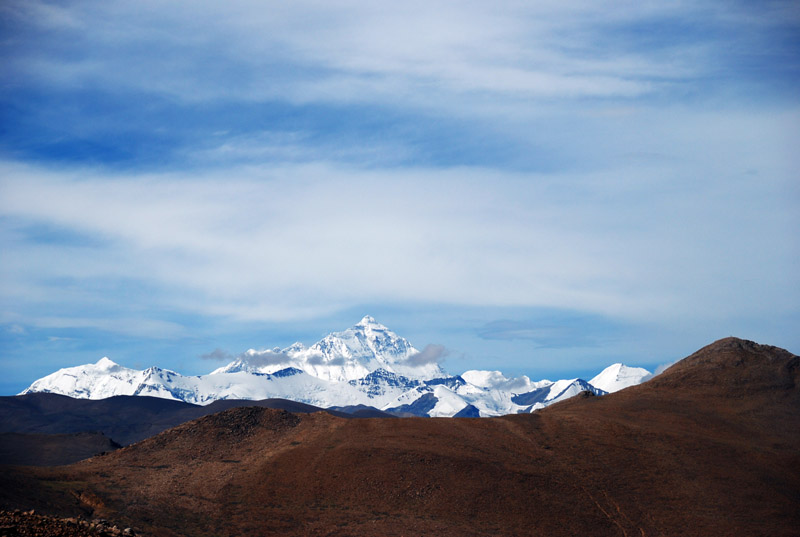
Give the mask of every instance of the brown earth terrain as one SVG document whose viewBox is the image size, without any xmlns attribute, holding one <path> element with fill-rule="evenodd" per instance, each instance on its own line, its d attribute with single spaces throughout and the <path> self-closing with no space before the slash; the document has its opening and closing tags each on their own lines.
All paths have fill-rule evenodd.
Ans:
<svg viewBox="0 0 800 537">
<path fill-rule="evenodd" d="M 447 536 L 544 535 L 657 536 L 694 535 L 796 536 L 800 527 L 800 358 L 784 350 L 729 337 L 704 348 L 645 384 L 603 397 L 577 397 L 536 413 L 487 419 L 421 418 L 347 420 L 325 413 L 299 415 L 280 410 L 252 407 L 235 408 L 194 420 L 122 449 L 69 466 L 53 468 L 5 467 L 0 477 L 0 506 L 67 516 L 103 517 L 155 536 L 214 535 Z"/>
</svg>

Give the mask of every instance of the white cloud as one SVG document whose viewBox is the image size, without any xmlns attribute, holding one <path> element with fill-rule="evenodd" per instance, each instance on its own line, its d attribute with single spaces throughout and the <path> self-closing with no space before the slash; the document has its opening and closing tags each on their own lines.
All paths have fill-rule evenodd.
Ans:
<svg viewBox="0 0 800 537">
<path fill-rule="evenodd" d="M 338 145 L 321 143 L 301 126 L 277 133 L 221 122 L 218 143 L 180 148 L 191 164 L 212 164 L 204 171 L 145 173 L 86 169 L 59 170 L 7 161 L 0 164 L 0 229 L 4 255 L 0 267 L 0 297 L 11 308 L 27 314 L 19 323 L 55 323 L 65 308 L 89 305 L 108 312 L 123 308 L 122 318 L 152 309 L 265 320 L 312 317 L 364 303 L 408 302 L 568 308 L 645 321 L 763 316 L 796 310 L 798 249 L 792 230 L 799 229 L 796 146 L 800 116 L 796 108 L 738 105 L 712 95 L 702 102 L 703 80 L 719 75 L 732 40 L 742 49 L 774 27 L 798 22 L 796 10 L 737 8 L 717 3 L 475 2 L 89 2 L 66 5 L 13 1 L 0 8 L 23 31 L 5 47 L 8 71 L 46 82 L 45 88 L 96 89 L 130 95 L 165 95 L 177 103 L 284 101 L 303 103 L 378 105 L 377 115 L 423 107 L 430 118 L 480 118 L 463 126 L 476 137 L 516 145 L 550 163 L 547 173 L 530 173 L 489 167 L 398 167 L 445 140 L 419 142 L 409 135 L 383 141 L 362 132 Z M 32 241 L 26 226 L 43 225 L 90 238 L 85 243 Z M 673 23 L 671 38 L 645 47 L 647 29 Z M 100 315 L 85 314 L 75 323 L 118 329 Z M 699 100 L 679 105 L 663 96 L 687 93 Z M 155 333 L 179 333 L 175 325 L 157 325 Z M 60 315 L 41 313 L 57 305 Z M 704 24 L 719 30 L 705 36 Z M 121 293 L 137 285 L 146 291 Z"/>
<path fill-rule="evenodd" d="M 0 315 L 0 319 L 7 318 L 16 318 L 24 321 L 26 326 L 44 329 L 95 329 L 118 334 L 140 338 L 155 339 L 173 339 L 187 335 L 185 328 L 179 324 L 174 322 L 138 317 L 124 318 L 120 317 L 112 318 L 105 317 L 101 318 L 86 317 L 71 315 L 62 317 L 58 316 L 39 315 L 25 316 L 5 313 Z M 50 340 L 69 339 L 51 335 Z"/>
<path fill-rule="evenodd" d="M 713 3 L 680 4 L 650 3 L 534 2 L 328 2 L 304 1 L 288 3 L 239 1 L 220 4 L 209 2 L 91 2 L 58 8 L 39 2 L 13 2 L 10 9 L 19 23 L 47 30 L 37 40 L 51 35 L 80 37 L 70 42 L 81 54 L 40 58 L 36 43 L 18 52 L 15 68 L 60 84 L 145 90 L 165 94 L 180 100 L 236 99 L 255 100 L 282 99 L 303 102 L 331 102 L 346 101 L 390 103 L 394 106 L 434 106 L 467 112 L 493 106 L 487 96 L 520 99 L 595 97 L 634 97 L 664 90 L 682 80 L 691 79 L 714 62 L 706 44 L 676 43 L 666 51 L 643 47 L 618 37 L 623 26 L 662 20 L 750 25 L 743 16 L 730 21 L 732 9 L 721 9 Z M 761 13 L 760 24 L 778 19 Z"/>
<path fill-rule="evenodd" d="M 608 153 L 664 151 L 664 159 L 627 160 L 606 169 L 538 174 L 478 168 L 421 168 L 363 169 L 328 163 L 222 168 L 199 173 L 111 173 L 96 169 L 62 172 L 8 162 L 0 164 L 0 211 L 6 225 L 1 290 L 4 301 L 18 305 L 89 303 L 109 308 L 117 293 L 134 284 L 150 291 L 129 298 L 141 306 L 252 320 L 279 320 L 314 317 L 359 304 L 407 302 L 567 308 L 645 322 L 710 320 L 794 311 L 797 297 L 787 291 L 796 283 L 797 246 L 788 230 L 797 228 L 793 158 L 776 145 L 792 116 L 698 114 L 670 110 L 661 117 L 635 115 L 625 120 L 654 126 L 641 140 L 623 138 L 617 146 L 603 140 L 603 131 L 589 134 Z M 26 239 L 27 224 L 46 225 L 96 239 L 87 244 L 39 243 Z M 101 281 L 107 288 L 88 284 Z"/>
</svg>

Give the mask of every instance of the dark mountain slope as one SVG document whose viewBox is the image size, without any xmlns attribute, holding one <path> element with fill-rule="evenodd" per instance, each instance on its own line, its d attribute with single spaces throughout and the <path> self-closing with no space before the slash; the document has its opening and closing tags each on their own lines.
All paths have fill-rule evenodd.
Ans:
<svg viewBox="0 0 800 537">
<path fill-rule="evenodd" d="M 100 432 L 122 445 L 128 445 L 190 420 L 234 407 L 249 406 L 283 409 L 297 413 L 309 413 L 324 410 L 319 407 L 282 399 L 268 399 L 260 401 L 242 400 L 219 400 L 205 406 L 147 396 L 117 396 L 99 400 L 77 399 L 51 393 L 33 393 L 20 396 L 0 397 L 0 433 L 65 434 L 83 432 Z M 331 411 L 335 416 L 350 417 L 346 412 Z"/>
<path fill-rule="evenodd" d="M 120 396 L 99 400 L 76 399 L 61 395 L 45 393 L 34 393 L 15 397 L 0 397 L 0 432 L 48 434 L 60 434 L 99 431 L 121 444 L 125 445 L 158 433 L 185 421 L 197 418 L 204 413 L 203 407 L 182 402 L 151 397 L 131 396 Z"/>
<path fill-rule="evenodd" d="M 61 395 L 46 393 L 34 393 L 12 397 L 0 397 L 0 464 L 47 466 L 70 464 L 144 439 L 187 421 L 235 407 L 249 406 L 282 409 L 301 414 L 322 411 L 318 407 L 282 399 L 268 399 L 260 401 L 240 400 L 220 400 L 204 406 L 146 396 L 118 396 L 100 400 L 76 399 Z M 384 413 L 362 409 L 353 413 L 328 410 L 332 414 L 342 417 L 370 417 Z"/>
<path fill-rule="evenodd" d="M 580 535 L 754 535 L 795 536 L 800 525 L 800 420 L 797 357 L 783 350 L 732 339 L 707 346 L 646 384 L 606 396 L 574 398 L 534 414 L 487 419 L 385 419 L 345 420 L 323 413 L 301 415 L 261 408 L 236 408 L 189 422 L 129 447 L 61 469 L 10 468 L 0 476 L 0 504 L 6 507 L 32 507 L 54 513 L 92 512 L 159 535 Z"/>
<path fill-rule="evenodd" d="M 95 432 L 83 432 L 68 434 L 38 434 L 0 433 L 0 460 L 2 464 L 17 465 L 54 466 L 69 464 L 88 458 L 98 454 L 115 450 L 121 446 L 101 433 Z"/>
</svg>

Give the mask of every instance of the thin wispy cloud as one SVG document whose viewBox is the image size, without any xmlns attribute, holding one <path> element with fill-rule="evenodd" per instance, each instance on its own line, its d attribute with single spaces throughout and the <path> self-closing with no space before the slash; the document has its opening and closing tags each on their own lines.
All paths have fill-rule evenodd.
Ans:
<svg viewBox="0 0 800 537">
<path fill-rule="evenodd" d="M 599 345 L 601 339 L 612 339 L 619 329 L 610 323 L 583 318 L 566 319 L 558 322 L 555 311 L 548 311 L 549 319 L 539 319 L 531 321 L 509 320 L 498 320 L 487 323 L 478 330 L 477 335 L 482 338 L 489 340 L 505 340 L 509 341 L 522 340 L 530 341 L 533 346 L 540 348 L 582 347 L 595 347 Z"/>
<path fill-rule="evenodd" d="M 310 355 L 306 360 L 307 363 L 311 365 L 317 365 L 340 366 L 345 365 L 345 359 L 342 357 L 336 357 L 329 359 L 325 359 L 324 355 Z"/>
<path fill-rule="evenodd" d="M 200 358 L 204 360 L 217 361 L 224 361 L 228 362 L 234 360 L 235 356 L 224 350 L 220 348 L 217 348 L 212 351 L 201 355 L 200 354 Z"/>
<path fill-rule="evenodd" d="M 419 352 L 410 356 L 406 360 L 406 364 L 413 366 L 420 366 L 434 363 L 441 364 L 442 362 L 449 353 L 445 346 L 438 344 L 428 344 Z"/>
<path fill-rule="evenodd" d="M 187 332 L 185 327 L 176 322 L 138 317 L 85 317 L 78 315 L 53 316 L 44 314 L 34 315 L 25 315 L 2 313 L 0 317 L 0 323 L 4 323 L 16 318 L 22 318 L 25 326 L 36 329 L 56 330 L 69 329 L 86 329 L 109 332 L 126 336 L 159 340 L 160 339 L 172 339 L 185 337 Z M 16 335 L 26 335 L 27 329 L 23 326 L 12 323 L 10 332 Z M 70 339 L 56 336 L 49 336 L 49 338 L 64 339 Z"/>
<path fill-rule="evenodd" d="M 151 5 L 149 10 L 116 2 L 60 6 L 14 1 L 7 10 L 16 23 L 27 26 L 38 39 L 56 33 L 83 37 L 80 42 L 67 44 L 61 53 L 45 48 L 40 55 L 32 46 L 17 68 L 57 83 L 75 86 L 90 83 L 160 92 L 184 99 L 206 99 L 224 97 L 260 99 L 277 97 L 304 100 L 384 100 L 399 94 L 408 99 L 425 87 L 456 93 L 484 92 L 544 96 L 632 96 L 652 91 L 652 79 L 675 75 L 675 59 L 658 66 L 634 48 L 616 51 L 615 60 L 597 57 L 595 50 L 597 22 L 635 24 L 636 19 L 657 16 L 660 9 L 629 6 L 627 20 L 620 18 L 612 7 L 545 5 L 411 2 L 370 4 L 299 2 L 286 5 L 234 1 L 223 7 L 210 3 Z M 111 62 L 125 60 L 128 70 L 112 69 Z M 204 58 L 203 64 L 191 62 L 193 58 Z"/>
<path fill-rule="evenodd" d="M 244 353 L 238 357 L 247 363 L 247 364 L 256 368 L 289 363 L 291 359 L 287 354 L 279 351 L 270 350 L 253 353 Z"/>
</svg>

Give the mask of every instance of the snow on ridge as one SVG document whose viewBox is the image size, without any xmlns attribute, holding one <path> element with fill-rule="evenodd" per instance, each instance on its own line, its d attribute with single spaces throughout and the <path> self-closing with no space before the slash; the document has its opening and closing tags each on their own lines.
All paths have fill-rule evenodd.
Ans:
<svg viewBox="0 0 800 537">
<path fill-rule="evenodd" d="M 596 395 L 606 395 L 608 392 L 597 388 L 584 380 L 576 377 L 575 379 L 561 380 L 554 383 L 551 387 L 548 395 L 543 404 L 547 405 L 573 397 L 584 391 L 588 391 Z"/>
<path fill-rule="evenodd" d="M 551 385 L 551 381 L 544 379 L 540 381 L 532 382 L 529 377 L 524 375 L 519 377 L 510 378 L 503 375 L 500 371 L 478 370 L 470 370 L 462 373 L 461 377 L 472 385 L 487 389 L 502 389 L 511 391 L 517 393 L 523 393 Z"/>
<path fill-rule="evenodd" d="M 608 393 L 612 393 L 628 387 L 639 384 L 653 375 L 647 369 L 636 367 L 630 367 L 620 363 L 616 363 L 609 366 L 589 381 L 590 384 Z"/>
</svg>

